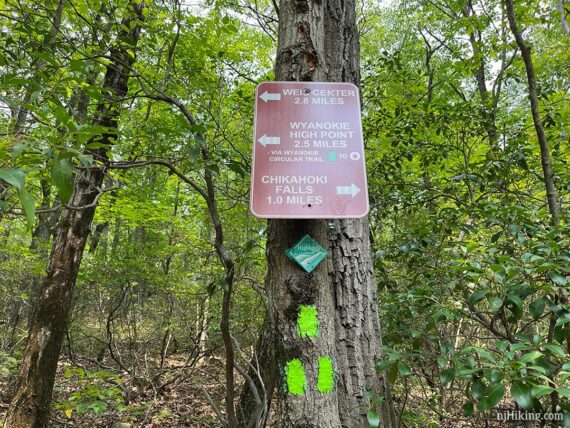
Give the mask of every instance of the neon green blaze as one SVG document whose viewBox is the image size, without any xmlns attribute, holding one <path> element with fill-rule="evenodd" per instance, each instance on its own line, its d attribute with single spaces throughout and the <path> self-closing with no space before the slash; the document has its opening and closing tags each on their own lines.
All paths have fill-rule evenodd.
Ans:
<svg viewBox="0 0 570 428">
<path fill-rule="evenodd" d="M 310 338 L 317 337 L 319 333 L 319 327 L 318 312 L 315 306 L 309 305 L 300 305 L 297 322 L 299 338 Z M 303 364 L 300 359 L 296 358 L 286 363 L 285 370 L 288 392 L 293 395 L 301 396 L 305 395 L 306 381 L 306 377 Z M 321 393 L 326 394 L 333 392 L 335 381 L 332 360 L 329 356 L 321 356 L 318 360 L 318 367 L 317 390 Z"/>
<path fill-rule="evenodd" d="M 333 391 L 334 385 L 334 372 L 331 358 L 327 356 L 319 357 L 318 364 L 318 375 L 317 388 L 319 392 L 324 393 L 329 393 Z"/>
<path fill-rule="evenodd" d="M 318 317 L 318 312 L 315 306 L 302 305 L 299 307 L 298 322 L 298 333 L 301 338 L 317 337 L 318 333 L 319 322 Z"/>
<path fill-rule="evenodd" d="M 287 382 L 288 391 L 290 394 L 303 396 L 305 392 L 305 388 L 306 380 L 304 368 L 302 363 L 300 359 L 294 359 L 286 363 L 285 371 Z"/>
</svg>

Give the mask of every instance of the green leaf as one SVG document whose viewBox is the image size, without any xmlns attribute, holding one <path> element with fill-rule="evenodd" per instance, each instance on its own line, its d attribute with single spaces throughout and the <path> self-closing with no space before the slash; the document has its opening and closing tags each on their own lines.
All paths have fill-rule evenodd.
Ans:
<svg viewBox="0 0 570 428">
<path fill-rule="evenodd" d="M 398 369 L 399 373 L 403 376 L 408 376 L 412 374 L 412 370 L 411 369 L 408 365 L 403 363 L 399 363 L 398 365 Z"/>
<path fill-rule="evenodd" d="M 556 390 L 558 394 L 567 398 L 570 398 L 570 388 L 557 388 Z"/>
<path fill-rule="evenodd" d="M 209 163 L 211 164 L 206 165 L 206 169 L 210 170 L 214 175 L 219 176 L 220 174 L 220 169 L 218 165 L 214 163 Z"/>
<path fill-rule="evenodd" d="M 510 224 L 508 228 L 511 233 L 516 236 L 517 235 L 521 232 L 521 230 L 519 226 L 515 224 Z"/>
<path fill-rule="evenodd" d="M 570 378 L 570 372 L 566 371 L 562 371 L 558 373 L 558 376 L 559 382 L 563 383 Z"/>
<path fill-rule="evenodd" d="M 73 192 L 72 178 L 74 171 L 72 164 L 66 159 L 60 159 L 53 162 L 51 170 L 52 182 L 57 188 L 58 194 L 63 204 L 66 204 L 69 200 Z"/>
<path fill-rule="evenodd" d="M 565 286 L 568 282 L 566 278 L 561 274 L 557 272 L 549 272 L 549 275 L 553 282 L 558 285 L 561 286 Z"/>
<path fill-rule="evenodd" d="M 503 397 L 505 392 L 505 388 L 503 384 L 496 384 L 491 386 L 485 390 L 485 394 L 479 402 L 478 404 L 478 408 L 483 411 L 489 410 L 494 407 L 500 402 Z"/>
<path fill-rule="evenodd" d="M 32 104 L 36 102 L 41 94 L 42 90 L 42 89 L 35 91 L 31 94 L 30 99 L 30 103 L 32 103 Z"/>
<path fill-rule="evenodd" d="M 380 417 L 375 411 L 371 410 L 367 413 L 367 417 L 368 423 L 370 427 L 376 428 L 380 426 Z"/>
<path fill-rule="evenodd" d="M 0 168 L 0 179 L 4 180 L 13 187 L 19 191 L 24 190 L 25 176 L 24 172 L 18 169 L 10 168 Z"/>
<path fill-rule="evenodd" d="M 519 361 L 522 363 L 526 363 L 535 360 L 543 355 L 541 352 L 537 351 L 533 351 L 522 356 Z"/>
<path fill-rule="evenodd" d="M 515 343 L 517 344 L 513 344 L 509 347 L 512 352 L 516 352 L 518 351 L 531 349 L 531 346 L 527 343 Z"/>
<path fill-rule="evenodd" d="M 238 174 L 243 178 L 245 177 L 245 174 L 246 172 L 243 167 L 239 162 L 231 161 L 227 165 L 229 169 Z"/>
<path fill-rule="evenodd" d="M 556 322 L 556 326 L 560 326 L 570 322 L 570 313 L 563 313 L 561 314 L 560 314 Z"/>
<path fill-rule="evenodd" d="M 14 157 L 21 155 L 25 150 L 29 148 L 29 144 L 25 144 L 19 143 L 21 144 L 15 144 L 12 149 L 13 158 Z"/>
<path fill-rule="evenodd" d="M 532 388 L 532 396 L 538 398 L 539 398 L 544 395 L 551 394 L 554 390 L 554 388 L 548 386 L 542 385 L 537 385 Z"/>
<path fill-rule="evenodd" d="M 544 296 L 534 301 L 529 305 L 529 309 L 532 317 L 535 320 L 539 319 L 542 315 L 544 311 L 546 302 L 546 298 Z"/>
<path fill-rule="evenodd" d="M 516 402 L 520 405 L 519 406 L 526 410 L 531 410 L 533 407 L 533 402 L 532 391 L 531 387 L 522 383 L 522 382 L 517 381 L 513 383 L 511 389 L 511 393 Z"/>
<path fill-rule="evenodd" d="M 449 319 L 453 319 L 453 313 L 447 310 L 441 310 L 439 311 L 433 315 L 434 320 L 439 323 L 445 321 Z"/>
<path fill-rule="evenodd" d="M 560 346 L 552 343 L 548 343 L 544 344 L 544 349 L 547 349 L 560 358 L 565 358 L 566 356 L 564 349 Z"/>
<path fill-rule="evenodd" d="M 534 293 L 535 289 L 525 284 L 517 284 L 509 287 L 509 295 L 515 295 L 522 299 L 524 299 L 530 295 Z M 516 270 L 512 269 L 509 274 L 509 277 L 513 276 L 511 275 L 516 275 Z"/>
<path fill-rule="evenodd" d="M 475 351 L 480 355 L 489 361 L 493 363 L 496 363 L 496 360 L 491 353 L 486 350 L 482 348 L 475 348 Z"/>
<path fill-rule="evenodd" d="M 443 370 L 440 374 L 440 380 L 443 385 L 446 385 L 453 381 L 455 377 L 455 369 L 453 368 L 449 368 L 445 370 Z"/>
<path fill-rule="evenodd" d="M 26 190 L 27 189 L 22 189 L 18 194 L 21 204 L 26 215 L 27 222 L 30 229 L 34 225 L 35 217 L 35 205 L 34 201 L 32 197 Z"/>
<path fill-rule="evenodd" d="M 376 370 L 379 372 L 383 371 L 390 367 L 395 362 L 392 360 L 386 360 L 381 362 L 376 365 Z"/>
<path fill-rule="evenodd" d="M 510 343 L 504 340 L 497 340 L 495 343 L 499 352 L 505 352 L 509 344 Z"/>
<path fill-rule="evenodd" d="M 486 389 L 484 384 L 479 380 L 478 380 L 474 382 L 473 383 L 471 387 L 471 392 L 474 398 L 479 399 L 484 396 L 485 389 Z"/>
<path fill-rule="evenodd" d="M 497 242 L 501 235 L 502 235 L 503 231 L 500 231 L 496 233 L 491 237 L 491 243 L 493 243 Z"/>
<path fill-rule="evenodd" d="M 92 165 L 93 163 L 93 156 L 91 155 L 80 154 L 78 155 L 77 156 L 78 160 L 86 167 L 88 167 Z"/>
<path fill-rule="evenodd" d="M 35 205 L 32 197 L 25 188 L 25 175 L 23 171 L 13 168 L 0 168 L 0 178 L 9 184 L 17 190 L 18 196 L 26 217 L 29 228 L 33 226 L 35 219 Z"/>
<path fill-rule="evenodd" d="M 513 294 L 508 297 L 506 303 L 507 308 L 511 311 L 515 318 L 518 320 L 522 317 L 523 313 L 523 307 L 524 303 L 522 299 L 518 296 Z"/>
<path fill-rule="evenodd" d="M 469 401 L 470 402 L 466 402 L 463 407 L 463 415 L 467 417 L 469 417 L 473 415 L 474 411 L 474 406 L 473 402 Z"/>
<path fill-rule="evenodd" d="M 492 383 L 497 383 L 503 380 L 503 375 L 499 370 L 493 369 L 490 376 L 490 379 Z"/>
<path fill-rule="evenodd" d="M 496 296 L 489 296 L 487 297 L 489 304 L 490 309 L 492 312 L 496 312 L 502 307 L 503 303 L 502 299 Z"/>
<path fill-rule="evenodd" d="M 478 289 L 473 292 L 469 299 L 469 301 L 471 304 L 475 304 L 480 301 L 486 296 L 487 292 L 487 290 Z"/>
<path fill-rule="evenodd" d="M 506 271 L 501 266 L 501 268 L 495 271 L 494 274 L 494 279 L 499 282 L 503 283 L 506 277 Z"/>
</svg>

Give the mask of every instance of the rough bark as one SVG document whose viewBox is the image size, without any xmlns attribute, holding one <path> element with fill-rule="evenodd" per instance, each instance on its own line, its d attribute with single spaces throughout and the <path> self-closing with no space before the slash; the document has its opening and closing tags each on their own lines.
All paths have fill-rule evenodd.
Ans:
<svg viewBox="0 0 570 428">
<path fill-rule="evenodd" d="M 97 225 L 92 233 L 91 244 L 89 248 L 89 253 L 95 253 L 96 250 L 99 244 L 102 235 L 106 233 L 108 229 L 109 225 L 109 221 L 105 221 L 105 222 L 98 224 Z"/>
<path fill-rule="evenodd" d="M 550 212 L 552 224 L 557 225 L 560 219 L 560 209 L 557 196 L 557 192 L 554 183 L 554 175 L 552 169 L 550 158 L 550 150 L 539 111 L 537 83 L 532 59 L 531 50 L 527 45 L 518 26 L 512 0 L 504 0 L 508 20 L 510 28 L 521 54 L 525 67 L 527 78 L 530 106 L 536 134 L 540 149 L 541 155 L 541 162 L 543 173 L 543 179 L 545 184 L 548 207 Z"/>
<path fill-rule="evenodd" d="M 261 348 L 258 353 L 275 357 L 275 363 L 265 363 L 264 369 L 277 370 L 278 403 L 277 416 L 279 425 L 285 427 L 367 427 L 366 414 L 369 407 L 364 392 L 370 391 L 375 398 L 383 396 L 386 404 L 391 401 L 384 380 L 376 374 L 375 367 L 381 356 L 380 325 L 377 309 L 376 285 L 371 262 L 368 223 L 367 219 L 333 220 L 270 220 L 267 247 L 268 272 L 266 282 L 268 293 L 268 318 L 264 326 L 273 333 L 274 355 Z M 359 83 L 359 43 L 356 25 L 354 0 L 330 0 L 326 1 L 282 0 L 279 7 L 279 32 L 276 65 L 276 79 L 284 81 L 322 81 Z M 306 233 L 327 249 L 329 256 L 309 275 L 285 257 L 285 251 L 292 246 Z M 283 382 L 285 363 L 298 357 L 304 364 L 307 384 L 304 396 L 289 394 Z M 319 333 L 317 337 L 299 339 L 296 322 L 300 305 L 313 305 L 318 309 Z M 315 386 L 318 357 L 326 355 L 332 357 L 336 378 L 335 388 L 331 394 L 320 393 Z M 382 426 L 388 427 L 395 426 L 393 412 L 385 404 L 382 409 Z M 264 383 L 268 397 L 273 396 L 269 381 Z M 272 334 L 264 330 L 262 338 Z"/>
<path fill-rule="evenodd" d="M 6 419 L 4 427 L 47 427 L 49 422 L 51 398 L 59 355 L 69 317 L 73 290 L 88 234 L 95 211 L 94 203 L 99 194 L 104 175 L 103 168 L 83 169 L 74 183 L 74 193 L 68 205 L 75 208 L 66 211 L 58 230 L 54 242 L 47 271 L 47 275 L 40 288 L 38 301 L 32 319 L 15 394 L 12 400 Z M 132 4 L 132 13 L 123 22 L 117 39 L 121 41 L 111 52 L 112 59 L 106 70 L 103 97 L 98 107 L 94 123 L 106 127 L 110 130 L 116 130 L 119 116 L 119 100 L 126 94 L 129 76 L 128 70 L 134 61 L 134 56 L 128 51 L 135 47 L 140 33 L 144 3 Z M 111 145 L 116 137 L 116 132 L 109 132 L 97 138 L 97 142 L 106 145 Z M 98 149 L 93 154 L 104 165 L 107 161 L 106 150 Z"/>
<path fill-rule="evenodd" d="M 381 358 L 381 330 L 378 312 L 377 287 L 373 269 L 369 237 L 369 225 L 367 219 L 361 220 L 343 220 L 335 222 L 335 228 L 331 231 L 332 271 L 335 290 L 336 318 L 336 345 L 339 380 L 339 411 L 343 425 L 347 427 L 368 426 L 366 421 L 367 403 L 362 393 L 370 390 L 374 398 L 383 397 L 384 401 L 379 409 L 382 420 L 382 426 L 389 427 L 397 426 L 389 383 L 384 373 L 376 374 L 375 367 Z"/>
<path fill-rule="evenodd" d="M 570 35 L 570 26 L 566 18 L 567 14 L 565 4 L 565 0 L 557 0 L 557 5 L 556 3 L 557 10 L 560 16 L 559 17 L 562 28 L 565 35 Z"/>
<path fill-rule="evenodd" d="M 272 290 L 272 297 L 269 303 L 275 335 L 274 340 L 276 352 L 278 372 L 278 402 L 277 413 L 280 426 L 287 427 L 340 427 L 339 401 L 340 387 L 330 394 L 319 393 L 315 387 L 317 378 L 317 361 L 320 356 L 331 356 L 335 362 L 335 311 L 334 290 L 329 275 L 329 263 L 322 263 L 310 274 L 304 272 L 284 256 L 287 249 L 292 247 L 305 233 L 328 248 L 328 224 L 321 220 L 292 221 L 276 220 L 271 222 L 267 247 L 269 284 Z M 303 362 L 307 383 L 304 395 L 298 396 L 289 393 L 282 381 L 286 363 L 297 358 Z M 297 329 L 297 321 L 300 305 L 313 305 L 318 309 L 319 329 L 318 336 L 310 339 L 300 338 Z M 342 369 L 337 366 L 335 370 L 339 376 Z"/>
</svg>

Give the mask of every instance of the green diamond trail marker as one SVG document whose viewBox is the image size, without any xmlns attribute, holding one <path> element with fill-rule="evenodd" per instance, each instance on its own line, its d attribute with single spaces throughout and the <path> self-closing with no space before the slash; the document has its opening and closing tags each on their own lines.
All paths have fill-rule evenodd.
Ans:
<svg viewBox="0 0 570 428">
<path fill-rule="evenodd" d="M 296 262 L 307 272 L 310 273 L 327 255 L 327 251 L 308 235 L 306 235 L 295 245 L 286 251 L 287 257 Z"/>
</svg>

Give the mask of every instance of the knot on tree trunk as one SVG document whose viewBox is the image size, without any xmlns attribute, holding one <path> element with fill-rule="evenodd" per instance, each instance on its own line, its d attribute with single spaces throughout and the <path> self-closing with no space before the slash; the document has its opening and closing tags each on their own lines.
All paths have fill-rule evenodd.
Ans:
<svg viewBox="0 0 570 428">
<path fill-rule="evenodd" d="M 309 4 L 309 0 L 294 0 L 293 4 L 294 8 L 297 13 L 304 13 L 308 11 L 310 9 Z"/>
<path fill-rule="evenodd" d="M 297 276 L 290 275 L 285 281 L 286 286 L 292 300 L 297 305 L 310 305 L 315 303 L 318 293 L 318 289 L 319 285 L 313 274 L 305 274 L 302 283 Z"/>
<path fill-rule="evenodd" d="M 280 52 L 277 60 L 278 64 L 287 64 L 288 75 L 286 80 L 301 81 L 313 81 L 313 76 L 318 66 L 318 58 L 316 50 L 311 46 L 292 46 Z"/>
</svg>

